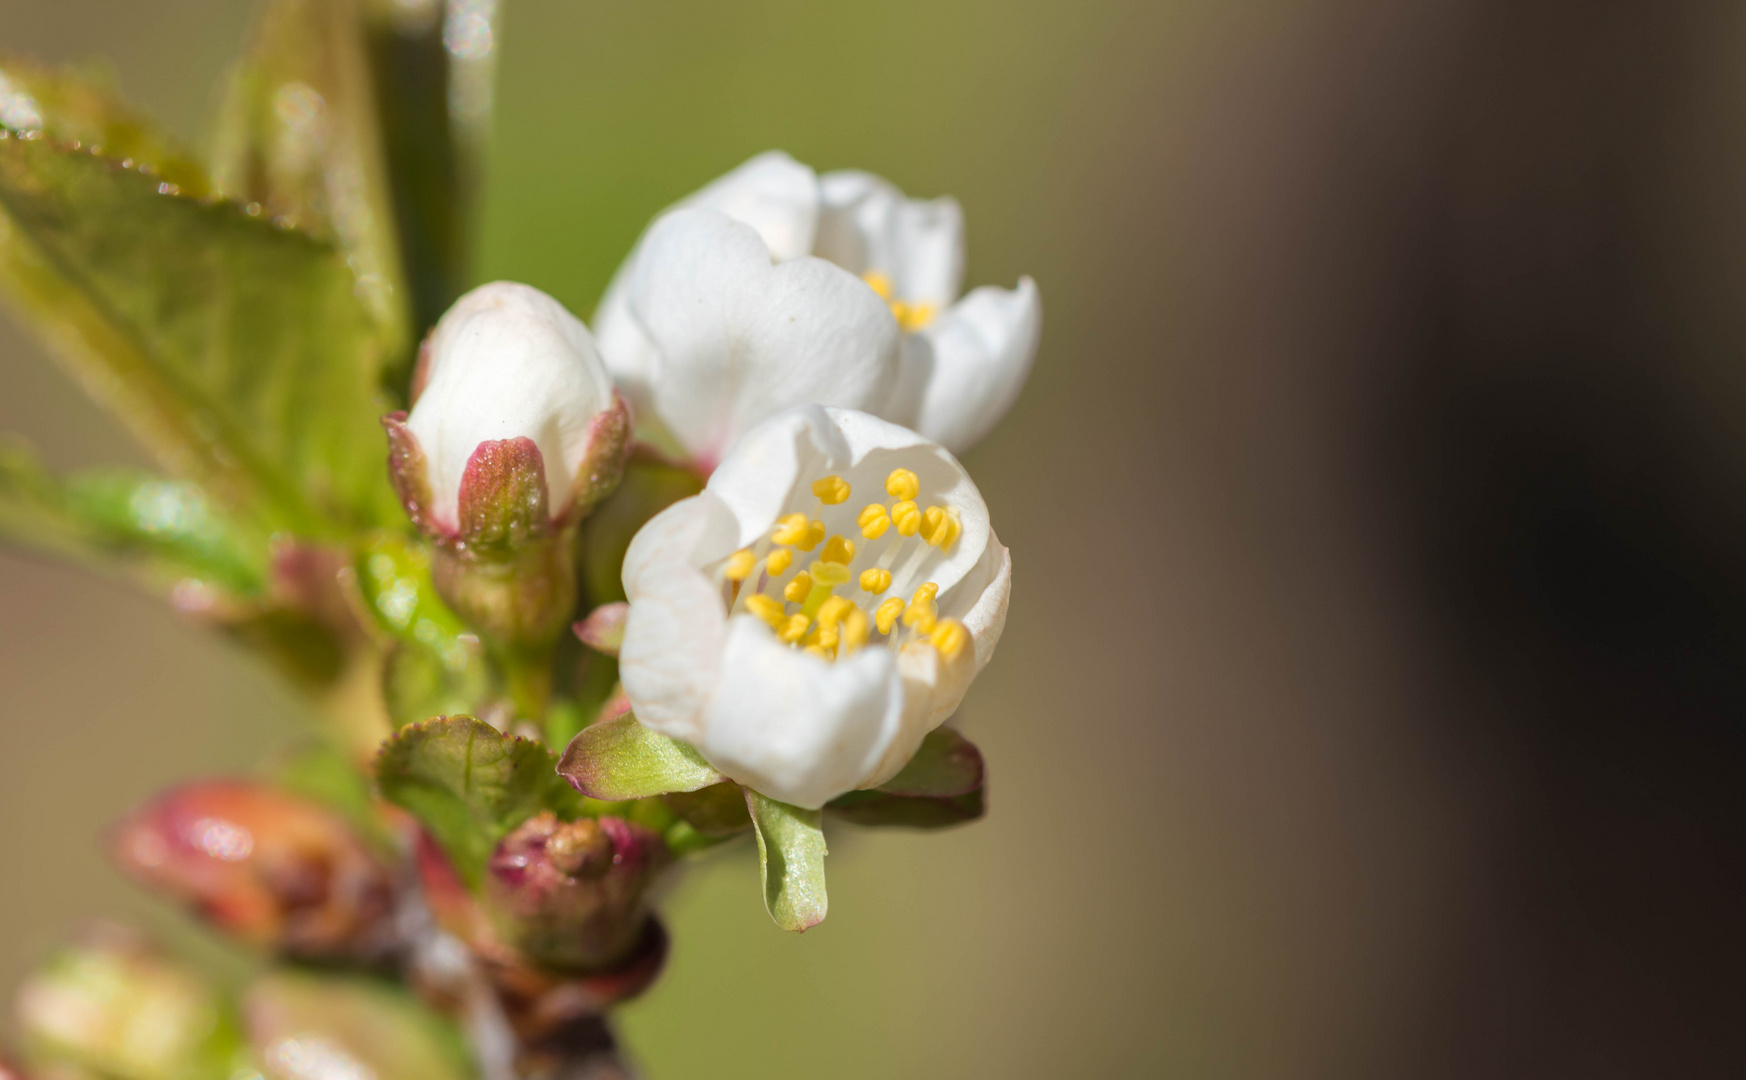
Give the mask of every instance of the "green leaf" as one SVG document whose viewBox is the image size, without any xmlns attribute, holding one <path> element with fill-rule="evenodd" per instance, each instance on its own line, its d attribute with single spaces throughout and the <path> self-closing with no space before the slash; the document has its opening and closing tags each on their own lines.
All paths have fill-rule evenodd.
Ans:
<svg viewBox="0 0 1746 1080">
<path fill-rule="evenodd" d="M 415 641 L 401 641 L 390 646 L 383 658 L 383 697 L 391 719 L 399 726 L 438 716 L 468 713 L 479 708 L 492 695 L 492 683 L 483 649 L 475 641 L 470 646 L 462 642 L 451 650 L 439 650 Z"/>
<path fill-rule="evenodd" d="M 913 797 L 890 794 L 881 790 L 850 792 L 831 801 L 825 808 L 832 816 L 861 826 L 930 829 L 946 828 L 979 819 L 985 812 L 985 790 L 979 788 L 966 794 L 948 797 Z"/>
<path fill-rule="evenodd" d="M 901 796 L 942 798 L 964 795 L 981 788 L 984 778 L 984 761 L 978 749 L 954 729 L 940 727 L 928 734 L 915 754 L 898 774 L 879 786 L 880 791 Z"/>
<path fill-rule="evenodd" d="M 504 735 L 482 721 L 466 716 L 439 717 L 407 726 L 385 743 L 377 761 L 377 781 L 384 798 L 414 814 L 448 854 L 458 871 L 471 884 L 476 884 L 492 849 L 511 830 L 540 810 L 552 809 L 564 817 L 575 817 L 581 802 L 555 774 L 553 753 L 536 741 Z"/>
<path fill-rule="evenodd" d="M 463 1038 L 454 1026 L 402 988 L 382 980 L 356 976 L 279 972 L 265 976 L 250 987 L 244 1001 L 247 1034 L 261 1075 L 271 1080 L 305 1080 L 312 1076 L 374 1077 L 378 1080 L 472 1080 L 474 1074 Z"/>
<path fill-rule="evenodd" d="M 766 910 L 780 928 L 800 933 L 823 921 L 828 910 L 823 861 L 827 851 L 822 829 L 822 810 L 806 810 L 773 800 L 749 789 L 744 789 L 746 802 L 755 829 L 759 849 Z"/>
<path fill-rule="evenodd" d="M 118 470 L 91 471 L 60 482 L 46 473 L 22 445 L 0 443 L 0 537 L 39 550 L 103 567 L 114 565 L 143 575 L 153 585 L 164 586 L 192 576 L 240 598 L 259 598 L 266 586 L 267 541 L 221 514 L 196 485 Z"/>
<path fill-rule="evenodd" d="M 0 122 L 20 131 L 40 131 L 47 137 L 60 143 L 77 143 L 114 160 L 131 162 L 150 171 L 157 179 L 176 185 L 185 195 L 205 196 L 211 185 L 205 169 L 190 153 L 141 114 L 128 107 L 100 77 L 69 70 L 58 70 L 16 58 L 0 60 L 0 97 L 8 100 L 8 112 Z"/>
<path fill-rule="evenodd" d="M 320 538 L 346 525 L 398 521 L 401 513 L 386 481 L 378 419 L 383 407 L 372 386 L 385 343 L 354 295 L 354 275 L 334 248 L 253 217 L 237 206 L 187 198 L 173 186 L 116 161 L 50 142 L 0 131 L 0 284 L 92 391 L 135 429 L 173 473 L 191 477 L 225 502 L 249 508 L 267 525 Z"/>
<path fill-rule="evenodd" d="M 647 728 L 630 713 L 586 727 L 568 744 L 557 770 L 584 796 L 605 801 L 621 801 L 696 790 L 727 779 L 708 764 L 694 748 Z"/>
<path fill-rule="evenodd" d="M 365 22 L 355 0 L 272 0 L 260 16 L 249 51 L 232 73 L 218 122 L 213 163 L 214 190 L 240 203 L 259 204 L 264 216 L 336 243 L 356 272 L 359 297 L 382 333 L 385 348 L 371 377 L 400 391 L 410 359 L 412 332 L 365 38 Z"/>
</svg>

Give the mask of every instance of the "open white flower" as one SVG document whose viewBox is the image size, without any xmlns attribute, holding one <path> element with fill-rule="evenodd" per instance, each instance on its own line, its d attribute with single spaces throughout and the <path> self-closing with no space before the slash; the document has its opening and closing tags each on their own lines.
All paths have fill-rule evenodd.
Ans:
<svg viewBox="0 0 1746 1080">
<path fill-rule="evenodd" d="M 969 476 L 950 452 L 913 432 L 865 413 L 805 405 L 771 419 L 745 435 L 714 472 L 703 493 L 670 506 L 641 529 L 627 553 L 623 573 L 629 608 L 620 655 L 620 677 L 638 720 L 658 732 L 691 743 L 718 771 L 766 796 L 812 809 L 847 791 L 876 786 L 900 771 L 926 735 L 955 711 L 971 681 L 992 655 L 1004 625 L 1010 588 L 1011 558 L 990 527 L 986 505 Z"/>
<path fill-rule="evenodd" d="M 404 493 L 414 491 L 409 509 L 438 534 L 454 535 L 463 530 L 464 490 L 497 486 L 506 466 L 542 468 L 547 514 L 554 519 L 564 516 L 588 486 L 588 472 L 601 459 L 616 459 L 623 436 L 613 430 L 613 421 L 622 411 L 587 328 L 549 295 L 527 285 L 499 282 L 479 287 L 459 299 L 440 321 L 421 350 L 413 407 L 400 430 L 389 429 L 403 445 L 417 447 L 406 476 L 395 475 Z M 421 480 L 428 493 L 418 493 Z"/>
<path fill-rule="evenodd" d="M 794 404 L 816 403 L 862 410 L 911 428 L 959 453 L 986 434 L 1015 400 L 1029 370 L 1040 330 L 1040 299 L 1029 277 L 1012 290 L 983 286 L 960 298 L 964 246 L 962 213 L 953 199 L 912 200 L 884 179 L 855 170 L 818 175 L 782 153 L 756 156 L 657 219 L 621 267 L 601 302 L 594 321 L 606 364 L 645 418 L 655 417 L 684 452 L 707 467 L 714 465 L 744 430 Z"/>
</svg>

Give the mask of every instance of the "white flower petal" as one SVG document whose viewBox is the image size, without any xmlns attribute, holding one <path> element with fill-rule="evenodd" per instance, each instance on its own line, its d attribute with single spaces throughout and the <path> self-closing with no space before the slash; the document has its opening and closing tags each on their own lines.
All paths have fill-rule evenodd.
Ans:
<svg viewBox="0 0 1746 1080">
<path fill-rule="evenodd" d="M 757 230 L 776 261 L 810 254 L 816 229 L 819 203 L 818 184 L 814 171 L 781 152 L 773 151 L 758 155 L 669 209 L 689 207 L 718 211 Z M 657 367 L 657 348 L 630 313 L 628 294 L 635 264 L 643 249 L 646 232 L 615 273 L 595 310 L 593 322 L 599 349 L 612 376 L 632 403 L 646 417 L 652 409 L 650 384 Z"/>
<path fill-rule="evenodd" d="M 721 589 L 698 569 L 737 549 L 736 524 L 723 502 L 707 493 L 678 502 L 652 519 L 635 535 L 624 560 L 623 583 L 630 603 L 619 658 L 619 677 L 640 721 L 656 731 L 695 743 L 702 737 L 702 715 L 719 676 L 726 639 L 726 617 Z"/>
<path fill-rule="evenodd" d="M 920 331 L 904 336 L 903 375 L 888 408 L 890 415 L 907 421 L 919 432 L 956 452 L 963 452 L 985 436 L 1018 398 L 1034 358 L 1041 327 L 1040 299 L 1034 282 L 1027 276 L 1014 291 L 985 286 L 974 290 Z"/>
<path fill-rule="evenodd" d="M 810 810 L 855 787 L 881 759 L 899 727 L 904 691 L 890 650 L 869 647 L 832 665 L 779 643 L 765 625 L 746 615 L 731 619 L 720 676 L 697 747 L 718 770 L 768 796 Z"/>
<path fill-rule="evenodd" d="M 539 447 L 545 468 L 549 512 L 555 516 L 570 506 L 574 476 L 587 454 L 593 418 L 613 405 L 612 385 L 585 326 L 551 297 L 527 285 L 499 282 L 479 287 L 462 297 L 440 320 L 430 342 L 430 378 L 406 422 L 425 456 L 436 524 L 448 529 L 456 526 L 460 484 L 468 461 L 481 442 L 528 437 Z"/>
<path fill-rule="evenodd" d="M 659 353 L 650 381 L 652 406 L 693 457 L 711 467 L 740 433 L 788 406 L 814 401 L 875 411 L 890 391 L 898 364 L 898 329 L 888 307 L 856 277 L 825 261 L 808 256 L 773 265 L 769 249 L 754 230 L 712 210 L 677 210 L 656 223 L 645 240 L 630 289 L 629 310 Z"/>
<path fill-rule="evenodd" d="M 964 229 L 962 211 L 954 199 L 915 200 L 906 198 L 898 188 L 881 178 L 861 171 L 841 171 L 825 174 L 820 181 L 822 204 L 813 252 L 859 275 L 875 271 L 889 278 L 896 298 L 914 304 L 928 304 L 943 309 L 959 295 L 964 267 Z"/>
<path fill-rule="evenodd" d="M 775 260 L 784 261 L 813 253 L 820 201 L 818 181 L 814 171 L 778 150 L 758 155 L 681 202 L 678 206 L 714 210 L 757 230 Z"/>
</svg>

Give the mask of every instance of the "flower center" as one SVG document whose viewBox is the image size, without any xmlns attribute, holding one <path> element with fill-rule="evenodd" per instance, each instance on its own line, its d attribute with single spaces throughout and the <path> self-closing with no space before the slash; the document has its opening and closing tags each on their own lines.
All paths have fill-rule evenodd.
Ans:
<svg viewBox="0 0 1746 1080">
<path fill-rule="evenodd" d="M 749 613 L 767 624 L 780 641 L 828 661 L 847 656 L 878 638 L 894 650 L 919 641 L 936 649 L 948 660 L 956 659 L 970 643 L 969 631 L 959 620 L 939 616 L 937 582 L 922 580 L 934 556 L 949 552 L 963 530 L 956 508 L 943 504 L 919 506 L 920 484 L 915 472 L 897 467 L 884 478 L 885 499 L 866 503 L 856 512 L 849 503 L 854 489 L 841 475 L 825 476 L 810 485 L 820 518 L 798 511 L 783 516 L 763 539 L 723 559 L 716 571 L 729 590 L 730 614 Z M 908 600 L 888 592 L 918 581 Z"/>
<path fill-rule="evenodd" d="M 936 305 L 925 303 L 911 303 L 895 298 L 893 283 L 888 276 L 877 271 L 869 271 L 862 275 L 864 281 L 887 303 L 900 326 L 906 332 L 914 332 L 924 328 L 932 322 L 937 313 Z"/>
</svg>

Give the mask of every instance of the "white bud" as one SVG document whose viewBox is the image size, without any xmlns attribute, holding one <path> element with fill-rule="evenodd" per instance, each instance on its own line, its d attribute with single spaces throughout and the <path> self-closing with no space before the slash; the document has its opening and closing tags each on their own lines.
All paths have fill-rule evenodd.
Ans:
<svg viewBox="0 0 1746 1080">
<path fill-rule="evenodd" d="M 586 327 L 553 298 L 528 285 L 500 282 L 482 286 L 461 297 L 439 322 L 425 346 L 419 378 L 424 384 L 406 423 L 424 457 L 430 502 L 429 522 L 442 532 L 456 531 L 461 489 L 468 463 L 482 443 L 527 437 L 538 449 L 544 466 L 548 513 L 554 520 L 571 509 L 578 475 L 588 460 L 598 418 L 616 408 L 612 384 Z"/>
</svg>

